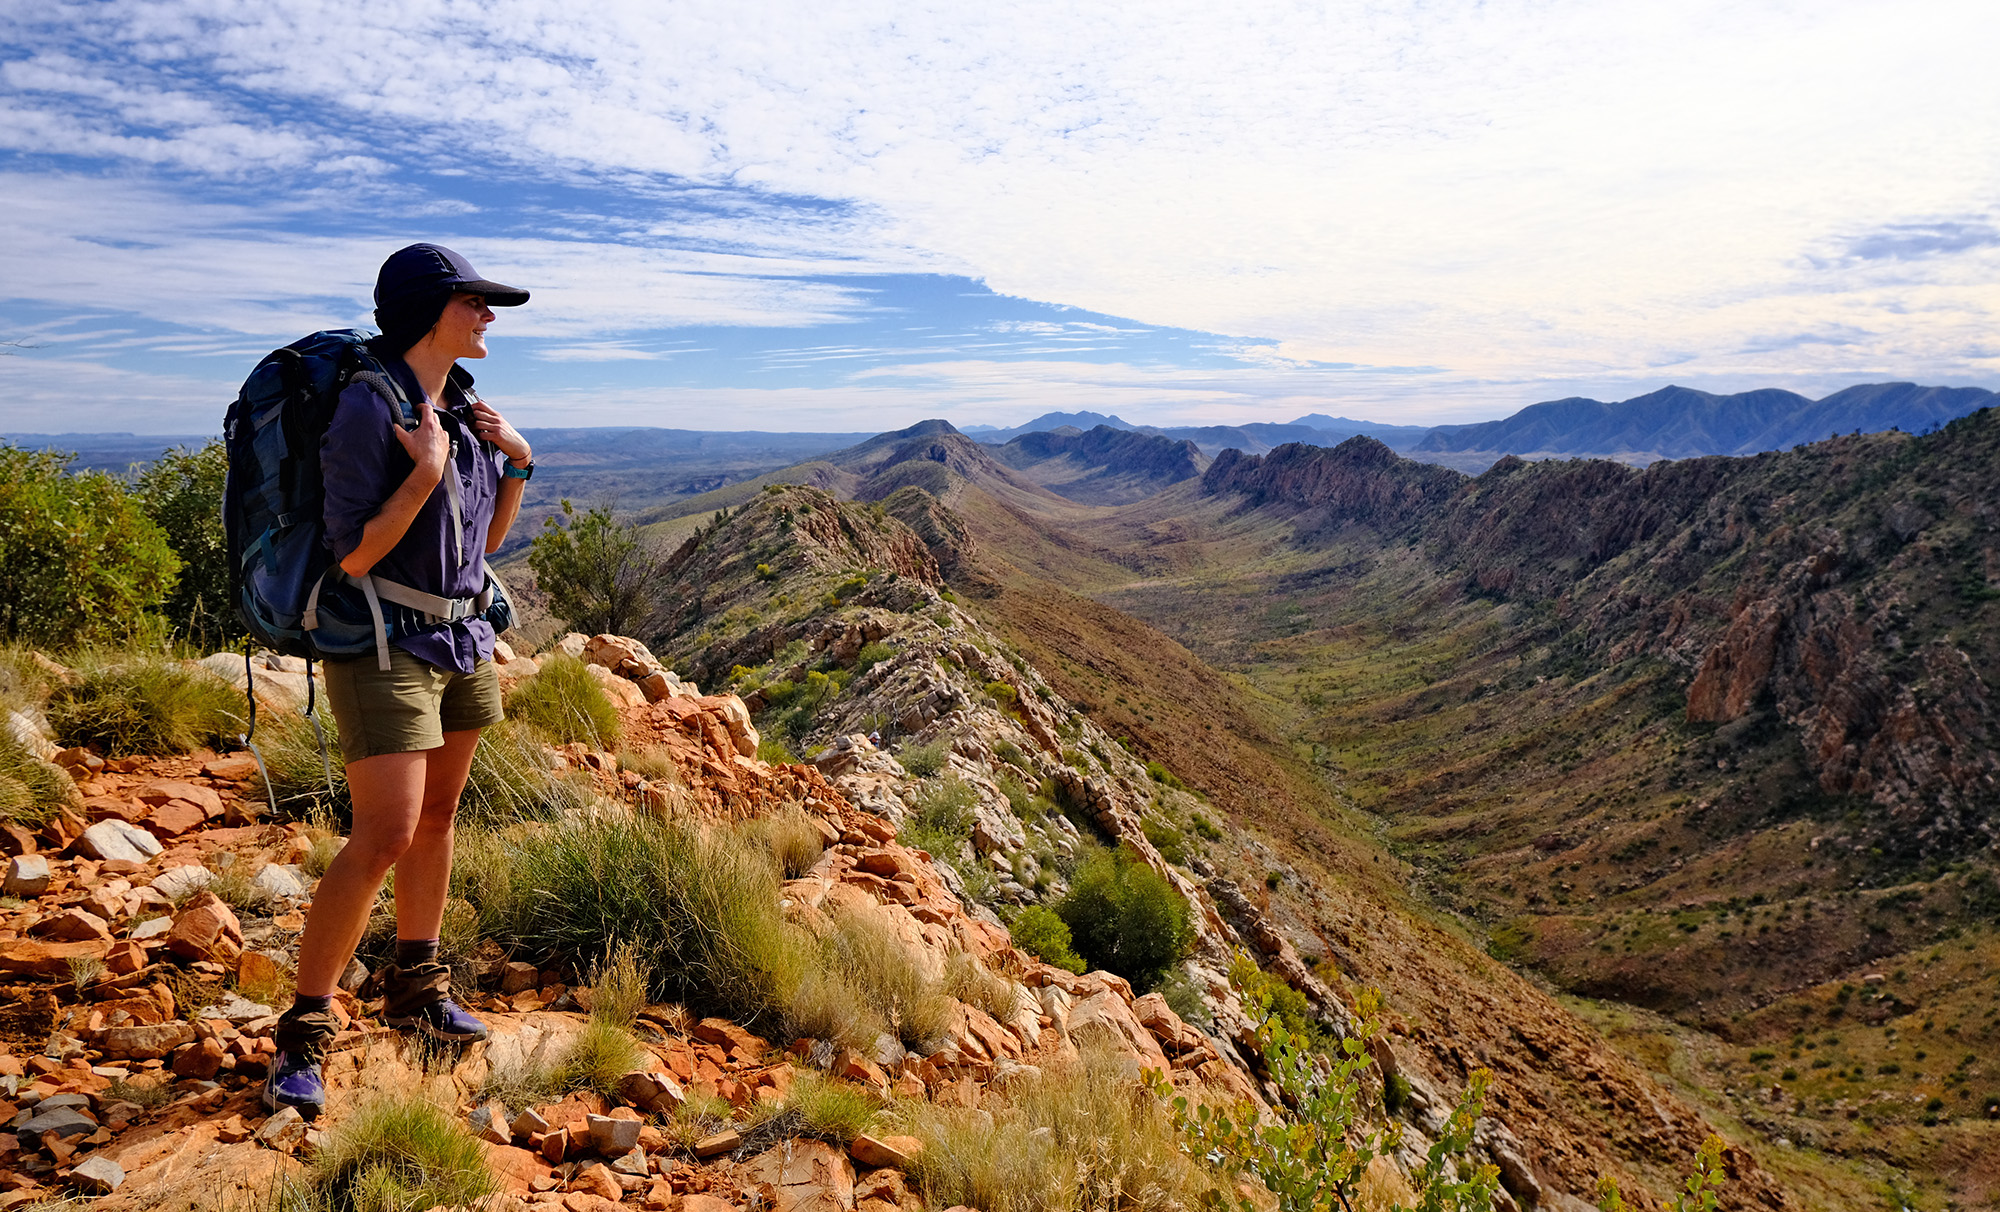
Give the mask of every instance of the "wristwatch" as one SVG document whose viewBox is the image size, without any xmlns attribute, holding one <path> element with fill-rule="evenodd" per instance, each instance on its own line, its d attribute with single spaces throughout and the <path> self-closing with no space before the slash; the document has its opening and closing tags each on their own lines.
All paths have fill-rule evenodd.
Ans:
<svg viewBox="0 0 2000 1212">
<path fill-rule="evenodd" d="M 518 468 L 510 461 L 503 466 L 503 478 L 519 479 L 525 481 L 531 479 L 535 468 L 532 458 L 527 466 Z"/>
</svg>

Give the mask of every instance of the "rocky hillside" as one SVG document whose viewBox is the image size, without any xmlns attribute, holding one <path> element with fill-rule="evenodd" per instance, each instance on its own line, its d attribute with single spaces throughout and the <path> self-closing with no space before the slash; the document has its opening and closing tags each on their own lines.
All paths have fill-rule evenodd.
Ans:
<svg viewBox="0 0 2000 1212">
<path fill-rule="evenodd" d="M 1037 483 L 1072 500 L 1090 504 L 1117 504 L 1142 499 L 1174 484 L 1199 476 L 1210 461 L 1194 443 L 1100 425 L 1086 432 L 1069 427 L 1021 435 L 994 450 L 995 457 Z"/>
<path fill-rule="evenodd" d="M 2000 454 L 2000 419 L 1987 409 L 1924 439 L 1896 433 L 1836 439 L 1784 454 L 1662 462 L 1642 471 L 1606 461 L 1529 463 L 1506 459 L 1475 480 L 1398 458 L 1379 444 L 1356 438 L 1331 451 L 1289 446 L 1265 457 L 1220 458 L 1203 479 L 1205 492 L 1294 510 L 1299 541 L 1363 525 L 1385 540 L 1416 539 L 1439 569 L 1462 578 L 1465 591 L 1505 601 L 1552 604 L 1566 638 L 1605 666 L 1650 655 L 1686 672 L 1685 714 L 1692 723 L 1726 724 L 1768 709 L 1796 739 L 1821 791 L 1865 798 L 1884 810 L 1869 846 L 1954 857 L 1990 846 L 2000 805 L 2000 740 L 1984 674 L 2000 666 L 2000 630 L 1993 623 L 2000 530 L 1983 481 Z"/>
<path fill-rule="evenodd" d="M 1355 980 L 1385 984 L 1398 1019 L 1388 1053 L 1411 1089 L 1412 1140 L 1428 1129 L 1474 1065 L 1497 1073 L 1487 1141 L 1515 1203 L 1572 1208 L 1600 1173 L 1624 1173 L 1654 1191 L 1705 1130 L 1702 1120 L 1543 995 L 1380 891 L 1368 859 L 1306 820 L 1274 838 L 1256 818 L 1218 810 L 1221 797 L 1182 789 L 1176 771 L 1136 756 L 959 601 L 941 569 L 984 567 L 1003 603 L 1021 591 L 978 545 L 980 523 L 909 488 L 873 507 L 809 487 L 774 487 L 694 533 L 675 557 L 676 592 L 700 604 L 681 614 L 654 648 L 685 677 L 738 690 L 765 741 L 811 757 L 849 801 L 925 836 L 938 876 L 959 891 L 973 916 L 994 921 L 1065 894 L 1070 860 L 1081 846 L 1117 842 L 1165 879 L 1190 905 L 1198 937 L 1182 977 L 1202 997 L 1218 1055 L 1249 1060 L 1243 1017 L 1224 973 L 1239 948 L 1304 996 L 1314 1015 L 1337 1030 L 1350 1018 Z M 1733 1206 L 1787 1206 L 1787 1198 L 1746 1153 L 1731 1153 Z M 968 810 L 960 832 L 939 828 L 941 788 L 951 786 Z M 937 546 L 928 560 L 914 554 L 920 536 L 910 517 Z M 977 509 L 976 487 L 960 486 L 959 500 Z M 1258 793 L 1248 786 L 1230 801 L 1252 805 Z"/>
<path fill-rule="evenodd" d="M 794 1096 L 836 1082 L 881 1102 L 975 1111 L 999 1090 L 1080 1065 L 1127 1083 L 1151 1068 L 1185 1089 L 1255 1100 L 1260 1093 L 1227 1033 L 1208 1035 L 1110 973 L 1071 974 L 1015 949 L 988 909 L 964 898 L 958 869 L 897 841 L 912 779 L 857 734 L 810 764 L 767 764 L 742 701 L 708 695 L 664 672 L 636 640 L 569 636 L 552 651 L 583 658 L 620 705 L 626 749 L 651 754 L 645 777 L 623 766 L 623 755 L 574 744 L 550 755 L 587 783 L 599 822 L 652 813 L 715 824 L 803 811 L 817 859 L 782 886 L 786 914 L 819 930 L 863 914 L 893 935 L 928 981 L 958 980 L 938 1035 L 915 1052 L 886 1039 L 864 1052 L 810 1039 L 767 1041 L 734 1022 L 656 1003 L 637 1010 L 631 1060 L 597 1089 L 537 1095 L 522 1085 L 591 1032 L 593 985 L 570 965 L 485 946 L 461 959 L 460 996 L 493 1027 L 491 1041 L 435 1057 L 379 1026 L 365 966 L 353 965 L 335 1005 L 345 1023 L 328 1064 L 333 1132 L 387 1091 L 423 1089 L 465 1118 L 503 1194 L 482 1209 L 592 1210 L 621 1206 L 690 1212 L 773 1206 L 881 1212 L 921 1206 L 918 1136 L 828 1138 Z M 255 1101 L 317 869 L 340 839 L 309 823 L 268 818 L 256 759 L 248 755 L 104 758 L 90 749 L 44 750 L 76 781 L 76 798 L 37 830 L 10 827 L 0 950 L 7 1016 L 0 1028 L 0 1099 L 13 1131 L 0 1137 L 0 1206 L 13 1208 L 70 1192 L 101 1196 L 104 1208 L 205 1208 L 263 1202 L 337 1140 L 289 1111 L 268 1117 Z M 266 712 L 297 709 L 298 672 L 277 663 L 261 671 Z M 502 645 L 503 680 L 516 685 L 535 675 L 539 658 L 514 658 Z M 1107 820 L 1129 808 L 1105 798 Z"/>
</svg>

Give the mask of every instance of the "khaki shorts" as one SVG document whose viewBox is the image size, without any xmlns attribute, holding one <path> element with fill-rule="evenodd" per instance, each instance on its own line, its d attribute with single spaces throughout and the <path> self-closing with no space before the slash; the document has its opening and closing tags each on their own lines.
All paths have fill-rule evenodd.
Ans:
<svg viewBox="0 0 2000 1212">
<path fill-rule="evenodd" d="M 445 733 L 484 728 L 505 718 L 495 668 L 490 660 L 480 662 L 470 675 L 435 667 L 398 648 L 390 647 L 391 670 L 381 672 L 373 653 L 356 659 L 324 662 L 326 692 L 337 724 L 343 759 L 349 763 L 384 754 L 421 751 L 443 746 Z"/>
</svg>

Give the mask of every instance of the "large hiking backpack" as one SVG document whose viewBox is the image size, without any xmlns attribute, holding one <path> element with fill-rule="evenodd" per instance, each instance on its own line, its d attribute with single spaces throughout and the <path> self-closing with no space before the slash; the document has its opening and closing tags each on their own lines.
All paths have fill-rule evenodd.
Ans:
<svg viewBox="0 0 2000 1212">
<path fill-rule="evenodd" d="M 401 611 L 383 611 L 383 599 L 405 607 L 430 622 L 482 614 L 502 632 L 511 621 L 511 610 L 497 581 L 488 572 L 487 589 L 475 600 L 444 599 L 374 576 L 349 578 L 337 568 L 324 541 L 321 442 L 341 393 L 353 380 L 367 383 L 390 404 L 396 423 L 409 430 L 418 426 L 416 411 L 399 384 L 367 347 L 364 333 L 348 329 L 317 332 L 266 356 L 251 373 L 226 414 L 225 442 L 228 464 L 222 511 L 235 607 L 253 641 L 280 654 L 308 658 L 357 656 L 374 649 L 381 669 L 388 669 L 388 644 Z M 445 476 L 456 512 L 456 475 Z"/>
</svg>

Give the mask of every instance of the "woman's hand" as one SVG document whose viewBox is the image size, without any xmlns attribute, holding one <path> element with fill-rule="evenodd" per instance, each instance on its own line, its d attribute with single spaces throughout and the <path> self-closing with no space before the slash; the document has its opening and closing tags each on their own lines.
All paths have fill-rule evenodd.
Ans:
<svg viewBox="0 0 2000 1212">
<path fill-rule="evenodd" d="M 532 460 L 532 451 L 529 444 L 516 429 L 485 401 L 475 399 L 472 403 L 475 431 L 480 438 L 492 444 L 517 465 L 525 465 Z"/>
<path fill-rule="evenodd" d="M 416 465 L 416 472 L 425 475 L 434 485 L 442 476 L 449 458 L 450 440 L 443 430 L 431 405 L 425 400 L 416 403 L 419 423 L 415 430 L 406 430 L 399 424 L 392 423 L 390 430 Z"/>
</svg>

